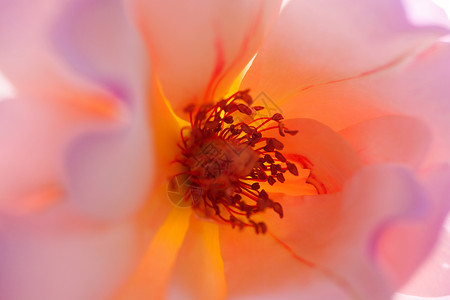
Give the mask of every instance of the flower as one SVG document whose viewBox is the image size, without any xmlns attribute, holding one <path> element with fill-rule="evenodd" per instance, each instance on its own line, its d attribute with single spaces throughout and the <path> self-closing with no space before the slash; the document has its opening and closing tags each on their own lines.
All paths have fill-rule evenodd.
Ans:
<svg viewBox="0 0 450 300">
<path fill-rule="evenodd" d="M 0 76 L 13 87 L 0 103 L 1 166 L 6 172 L 1 179 L 0 286 L 4 299 L 115 299 L 224 299 L 388 299 L 410 279 L 419 265 L 432 251 L 448 210 L 449 152 L 447 86 L 449 55 L 448 45 L 437 40 L 448 32 L 440 26 L 416 26 L 405 16 L 400 1 L 321 0 L 290 2 L 279 15 L 279 1 L 198 1 L 191 3 L 177 1 L 45 0 L 34 3 L 18 0 L 0 2 Z M 252 230 L 239 230 L 195 217 L 190 209 L 174 207 L 167 198 L 167 181 L 174 174 L 168 163 L 176 157 L 183 109 L 189 104 L 204 104 L 221 99 L 255 53 L 259 52 L 238 87 L 279 107 L 287 128 L 299 130 L 299 134 L 282 138 L 289 160 L 301 155 L 311 161 L 309 178 L 319 193 L 294 176 L 267 192 L 283 206 L 284 217 L 268 212 L 262 216 L 269 229 L 266 235 L 256 235 Z M 438 292 L 435 287 L 409 287 L 409 293 L 421 296 L 450 294 L 443 284 Z"/>
</svg>

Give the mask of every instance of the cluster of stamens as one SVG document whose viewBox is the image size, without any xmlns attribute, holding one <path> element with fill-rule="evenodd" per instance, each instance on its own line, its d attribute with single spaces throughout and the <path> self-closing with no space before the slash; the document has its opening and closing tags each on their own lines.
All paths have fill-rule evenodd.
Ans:
<svg viewBox="0 0 450 300">
<path fill-rule="evenodd" d="M 261 183 L 266 182 L 271 185 L 285 182 L 285 172 L 298 176 L 299 172 L 295 164 L 287 160 L 283 154 L 284 144 L 279 140 L 273 137 L 264 137 L 264 132 L 270 130 L 275 131 L 281 136 L 297 134 L 297 130 L 289 130 L 283 123 L 283 117 L 279 112 L 269 116 L 260 116 L 259 111 L 263 110 L 264 106 L 252 106 L 253 100 L 248 90 L 238 92 L 227 98 L 222 100 L 215 104 L 200 106 L 190 105 L 184 109 L 190 115 L 190 126 L 181 129 L 181 141 L 178 145 L 181 152 L 175 161 L 183 166 L 183 172 L 176 175 L 187 175 L 189 183 L 184 195 L 184 201 L 188 201 L 194 210 L 201 212 L 206 217 L 231 224 L 233 228 L 253 227 L 256 233 L 264 233 L 268 230 L 265 222 L 256 222 L 251 218 L 256 214 L 271 209 L 283 219 L 283 209 L 281 204 L 271 199 L 266 191 L 261 188 Z"/>
</svg>

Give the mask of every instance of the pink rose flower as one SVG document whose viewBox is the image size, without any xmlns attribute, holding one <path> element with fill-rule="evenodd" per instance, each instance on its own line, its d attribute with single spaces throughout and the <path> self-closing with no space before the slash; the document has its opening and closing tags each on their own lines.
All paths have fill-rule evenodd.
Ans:
<svg viewBox="0 0 450 300">
<path fill-rule="evenodd" d="M 390 299 L 396 292 L 423 297 L 450 296 L 448 265 L 449 231 L 442 230 L 449 207 L 450 157 L 450 89 L 447 83 L 450 70 L 450 47 L 439 39 L 449 33 L 445 26 L 427 23 L 427 18 L 416 18 L 409 5 L 406 13 L 400 0 L 340 0 L 292 1 L 280 12 L 281 1 L 218 1 L 66 0 L 6 0 L 0 1 L 0 114 L 1 217 L 0 240 L 0 299 L 305 299 Z M 283 155 L 299 168 L 299 177 L 285 172 L 285 183 L 262 184 L 270 197 L 283 206 L 283 219 L 271 210 L 254 217 L 267 225 L 267 234 L 257 234 L 250 228 L 234 229 L 228 224 L 195 214 L 196 209 L 175 207 L 167 197 L 168 180 L 175 174 L 173 161 L 179 154 L 180 128 L 189 118 L 184 109 L 189 105 L 215 104 L 233 91 L 249 89 L 256 105 L 262 105 L 269 114 L 282 113 L 284 126 L 299 133 L 278 138 L 284 144 Z M 264 131 L 267 137 L 278 135 L 277 129 Z M 424 269 L 417 269 L 427 259 Z"/>
</svg>

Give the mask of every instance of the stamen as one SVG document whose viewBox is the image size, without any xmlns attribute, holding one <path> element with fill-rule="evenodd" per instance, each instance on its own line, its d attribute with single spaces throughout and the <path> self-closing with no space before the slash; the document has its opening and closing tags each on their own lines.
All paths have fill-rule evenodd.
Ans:
<svg viewBox="0 0 450 300">
<path fill-rule="evenodd" d="M 270 117 L 261 117 L 255 118 L 257 112 L 264 110 L 264 106 L 252 106 L 253 100 L 248 90 L 238 92 L 214 105 L 205 105 L 198 107 L 192 104 L 188 105 L 184 111 L 190 115 L 190 127 L 186 127 L 181 130 L 180 156 L 173 161 L 185 167 L 185 171 L 179 174 L 189 175 L 188 184 L 188 189 L 185 194 L 184 201 L 189 202 L 191 207 L 205 217 L 230 224 L 234 228 L 253 227 L 257 234 L 267 232 L 267 225 L 263 222 L 256 222 L 251 217 L 270 208 L 283 219 L 283 209 L 281 204 L 272 200 L 265 190 L 261 188 L 261 183 L 266 182 L 272 185 L 286 182 L 283 174 L 287 171 L 296 176 L 300 175 L 295 164 L 287 160 L 281 152 L 284 148 L 284 144 L 275 137 L 265 138 L 263 133 L 271 129 L 277 129 L 282 138 L 286 134 L 294 135 L 299 131 L 287 129 L 282 121 L 284 119 L 281 113 L 276 113 Z"/>
</svg>

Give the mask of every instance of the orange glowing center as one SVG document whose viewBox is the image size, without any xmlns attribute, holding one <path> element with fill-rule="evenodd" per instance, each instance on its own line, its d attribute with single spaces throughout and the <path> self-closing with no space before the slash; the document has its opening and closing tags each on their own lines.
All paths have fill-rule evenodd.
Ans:
<svg viewBox="0 0 450 300">
<path fill-rule="evenodd" d="M 257 233 L 265 233 L 268 227 L 262 222 L 256 222 L 252 219 L 254 215 L 267 209 L 271 209 L 282 218 L 283 214 L 282 204 L 272 200 L 265 190 L 261 188 L 260 183 L 266 182 L 273 186 L 276 182 L 284 183 L 285 179 L 283 173 L 289 172 L 297 176 L 298 172 L 296 165 L 288 161 L 281 152 L 284 148 L 283 143 L 274 137 L 264 137 L 263 133 L 269 130 L 275 130 L 281 137 L 286 134 L 295 135 L 297 131 L 290 130 L 284 126 L 283 117 L 279 112 L 271 116 L 259 116 L 264 107 L 260 106 L 251 106 L 253 100 L 247 90 L 238 92 L 226 99 L 221 100 L 217 104 L 198 107 L 190 104 L 185 110 L 190 116 L 190 127 L 186 127 L 181 130 L 181 141 L 178 145 L 182 152 L 175 161 L 184 167 L 185 171 L 177 175 L 188 176 L 188 187 L 185 192 L 184 199 L 196 212 L 201 212 L 203 216 L 222 222 L 230 223 L 233 228 L 253 227 Z"/>
</svg>

